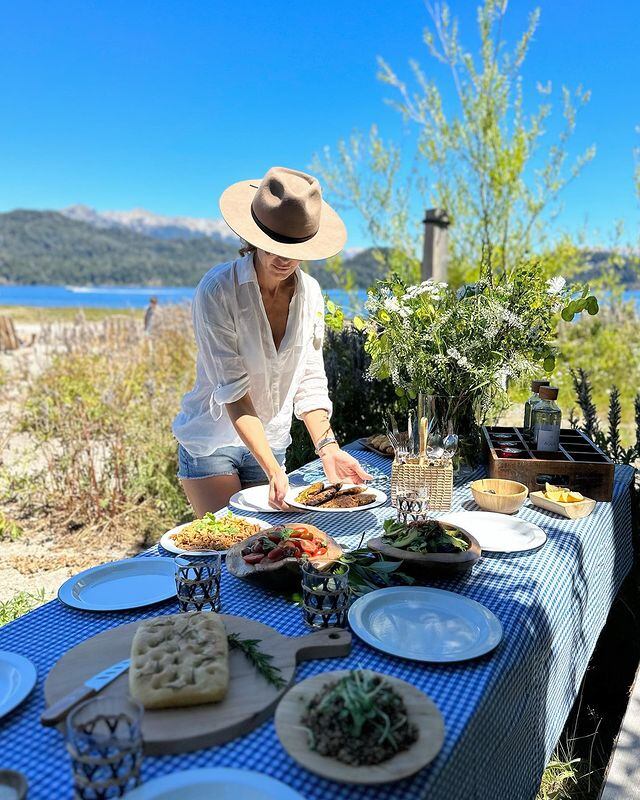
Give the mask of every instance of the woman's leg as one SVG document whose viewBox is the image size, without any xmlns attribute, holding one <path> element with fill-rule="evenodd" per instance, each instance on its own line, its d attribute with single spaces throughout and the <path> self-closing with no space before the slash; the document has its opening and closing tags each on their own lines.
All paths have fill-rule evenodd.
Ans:
<svg viewBox="0 0 640 800">
<path fill-rule="evenodd" d="M 197 518 L 202 517 L 205 513 L 218 511 L 226 506 L 231 496 L 241 489 L 240 479 L 237 474 L 229 474 L 195 479 L 181 479 L 181 484 Z"/>
</svg>

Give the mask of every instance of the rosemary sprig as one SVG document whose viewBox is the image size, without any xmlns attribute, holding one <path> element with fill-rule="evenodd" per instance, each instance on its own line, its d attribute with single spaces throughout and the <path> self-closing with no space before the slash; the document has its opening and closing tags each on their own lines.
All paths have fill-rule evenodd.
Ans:
<svg viewBox="0 0 640 800">
<path fill-rule="evenodd" d="M 247 659 L 265 679 L 269 683 L 277 689 L 281 689 L 286 686 L 286 682 L 282 676 L 280 668 L 270 663 L 274 657 L 270 654 L 262 652 L 259 648 L 261 640 L 257 639 L 243 639 L 236 633 L 229 633 L 227 637 L 230 649 L 239 649 Z"/>
</svg>

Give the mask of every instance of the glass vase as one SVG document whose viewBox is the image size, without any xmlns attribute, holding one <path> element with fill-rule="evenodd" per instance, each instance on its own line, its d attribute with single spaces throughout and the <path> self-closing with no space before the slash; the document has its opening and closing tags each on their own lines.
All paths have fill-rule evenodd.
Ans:
<svg viewBox="0 0 640 800">
<path fill-rule="evenodd" d="M 481 440 L 481 427 L 478 417 L 478 400 L 471 391 L 456 395 L 444 394 L 434 394 L 419 392 L 417 399 L 417 409 L 418 418 L 427 417 L 429 427 L 428 445 L 437 453 L 446 437 L 453 433 L 458 436 L 458 447 L 453 459 L 453 465 L 456 472 L 477 466 L 482 457 Z"/>
</svg>

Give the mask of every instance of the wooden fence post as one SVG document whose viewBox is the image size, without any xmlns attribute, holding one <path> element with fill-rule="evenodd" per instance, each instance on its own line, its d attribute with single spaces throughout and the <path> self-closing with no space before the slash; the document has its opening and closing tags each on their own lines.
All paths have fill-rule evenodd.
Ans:
<svg viewBox="0 0 640 800">
<path fill-rule="evenodd" d="M 450 222 L 447 212 L 441 209 L 427 209 L 423 223 L 425 227 L 423 254 L 421 272 L 421 280 L 432 279 L 436 281 L 447 281 L 448 239 L 448 229 Z"/>
</svg>

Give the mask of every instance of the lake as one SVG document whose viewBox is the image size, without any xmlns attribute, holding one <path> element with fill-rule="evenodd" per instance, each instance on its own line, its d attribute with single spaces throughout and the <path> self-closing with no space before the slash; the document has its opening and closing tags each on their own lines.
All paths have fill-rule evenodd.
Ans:
<svg viewBox="0 0 640 800">
<path fill-rule="evenodd" d="M 194 287 L 169 287 L 117 286 L 85 287 L 45 285 L 0 285 L 0 305 L 15 305 L 33 307 L 70 307 L 119 308 L 126 309 L 146 307 L 151 296 L 156 296 L 161 304 L 169 304 L 189 302 L 194 295 Z M 324 292 L 351 317 L 357 313 L 362 314 L 366 293 L 365 289 L 348 293 L 337 289 L 329 289 Z M 625 300 L 633 300 L 640 311 L 640 290 L 629 290 L 624 293 Z"/>
<path fill-rule="evenodd" d="M 160 304 L 170 304 L 191 302 L 195 287 L 167 287 L 117 286 L 84 287 L 49 285 L 0 285 L 0 306 L 11 305 L 34 307 L 77 307 L 133 309 L 146 307 L 151 296 L 157 297 Z M 329 289 L 324 292 L 350 316 L 363 311 L 363 305 L 366 298 L 366 291 L 360 290 L 350 293 L 335 289 Z"/>
</svg>

